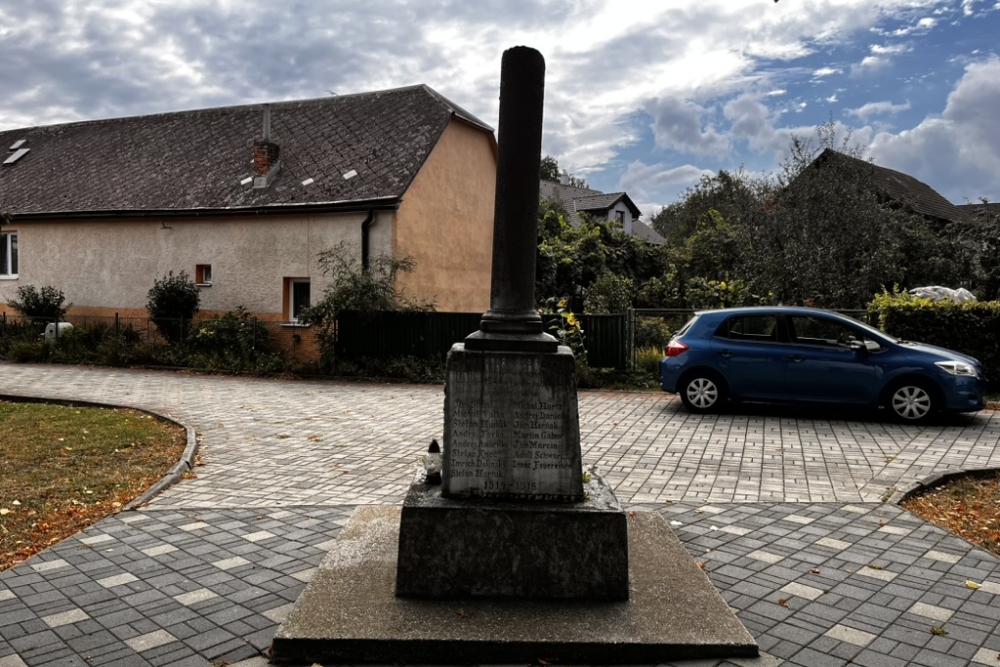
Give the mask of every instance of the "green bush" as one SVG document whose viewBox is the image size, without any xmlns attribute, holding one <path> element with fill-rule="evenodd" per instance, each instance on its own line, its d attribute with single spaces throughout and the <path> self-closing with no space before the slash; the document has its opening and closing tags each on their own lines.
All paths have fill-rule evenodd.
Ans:
<svg viewBox="0 0 1000 667">
<path fill-rule="evenodd" d="M 268 331 L 263 323 L 251 317 L 244 307 L 240 306 L 235 313 L 231 311 L 197 323 L 188 339 L 190 352 L 189 365 L 207 370 L 218 371 L 260 373 L 274 373 L 284 370 L 284 362 L 280 355 L 274 352 Z"/>
<path fill-rule="evenodd" d="M 26 341 L 22 340 L 12 342 L 9 347 L 8 354 L 13 361 L 21 363 L 38 363 L 51 361 L 53 346 L 49 343 L 45 341 Z"/>
<path fill-rule="evenodd" d="M 170 344 L 177 344 L 184 341 L 190 329 L 194 315 L 198 312 L 200 303 L 200 290 L 184 271 L 175 276 L 172 271 L 166 277 L 156 281 L 147 294 L 147 310 L 158 331 Z"/>
<path fill-rule="evenodd" d="M 17 293 L 17 300 L 8 301 L 8 305 L 25 318 L 53 321 L 62 321 L 68 308 L 63 306 L 65 299 L 63 292 L 51 286 L 45 286 L 38 290 L 34 285 L 25 285 L 18 288 Z"/>
<path fill-rule="evenodd" d="M 634 344 L 637 349 L 650 347 L 662 349 L 669 341 L 672 334 L 670 327 L 665 319 L 660 317 L 637 317 L 635 324 Z"/>
<path fill-rule="evenodd" d="M 1000 384 L 1000 302 L 974 302 L 932 301 L 915 297 L 895 287 L 893 292 L 884 291 L 875 297 L 868 307 L 869 321 L 876 322 L 879 328 L 894 337 L 940 346 L 977 358 L 983 365 L 986 378 L 991 390 L 996 390 Z"/>
</svg>

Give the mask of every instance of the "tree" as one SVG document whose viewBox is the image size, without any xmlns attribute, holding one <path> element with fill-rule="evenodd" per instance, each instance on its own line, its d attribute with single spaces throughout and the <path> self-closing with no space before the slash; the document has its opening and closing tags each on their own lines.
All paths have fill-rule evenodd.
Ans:
<svg viewBox="0 0 1000 667">
<path fill-rule="evenodd" d="M 353 246 L 343 241 L 320 253 L 318 262 L 322 273 L 331 279 L 330 285 L 325 289 L 322 300 L 309 310 L 304 317 L 305 322 L 320 324 L 335 320 L 340 311 L 349 310 L 367 312 L 403 310 L 433 310 L 433 304 L 414 299 L 397 289 L 396 281 L 399 274 L 412 272 L 416 267 L 416 261 L 411 257 L 396 258 L 390 255 L 379 255 L 372 258 L 367 269 L 363 267 Z"/>
<path fill-rule="evenodd" d="M 540 179 L 548 181 L 559 181 L 559 168 L 556 159 L 551 156 L 546 156 L 541 159 L 540 168 Z"/>
<path fill-rule="evenodd" d="M 8 305 L 24 318 L 58 322 L 63 320 L 70 305 L 64 306 L 65 297 L 62 291 L 50 286 L 43 286 L 40 291 L 32 285 L 25 285 L 18 288 L 17 293 L 17 299 L 8 301 Z"/>
<path fill-rule="evenodd" d="M 325 288 L 322 299 L 302 315 L 301 322 L 320 326 L 319 338 L 322 359 L 331 361 L 334 357 L 335 330 L 337 317 L 344 311 L 356 311 L 369 314 L 384 311 L 433 311 L 435 304 L 410 297 L 397 287 L 397 277 L 402 273 L 411 273 L 416 267 L 416 261 L 410 256 L 399 258 L 389 255 L 377 255 L 371 259 L 367 268 L 362 266 L 355 247 L 345 242 L 341 242 L 319 254 L 319 265 L 323 275 L 331 278 L 331 283 Z"/>
<path fill-rule="evenodd" d="M 589 187 L 587 183 L 583 178 L 579 178 L 569 173 L 564 170 L 560 171 L 557 160 L 551 156 L 546 156 L 541 159 L 540 166 L 540 180 L 559 182 L 565 180 L 567 185 L 574 187 L 587 189 Z"/>
<path fill-rule="evenodd" d="M 167 276 L 154 282 L 154 286 L 147 292 L 147 303 L 146 307 L 151 319 L 159 332 L 170 344 L 182 343 L 190 330 L 194 315 L 198 312 L 200 303 L 200 290 L 183 270 L 175 276 L 171 270 Z"/>
<path fill-rule="evenodd" d="M 583 216 L 578 227 L 570 225 L 560 207 L 544 202 L 540 207 L 538 250 L 536 261 L 536 302 L 543 303 L 568 297 L 578 297 L 575 308 L 581 307 L 579 301 L 586 298 L 596 283 L 601 282 L 587 307 L 589 313 L 593 307 L 601 309 L 620 308 L 651 280 L 659 280 L 670 271 L 667 246 L 649 244 L 605 221 L 599 221 Z M 625 301 L 619 296 L 623 294 L 629 295 Z"/>
</svg>

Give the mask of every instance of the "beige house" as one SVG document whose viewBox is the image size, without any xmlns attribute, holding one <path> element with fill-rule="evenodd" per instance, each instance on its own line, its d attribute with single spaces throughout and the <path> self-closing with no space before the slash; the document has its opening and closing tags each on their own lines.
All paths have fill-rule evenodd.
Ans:
<svg viewBox="0 0 1000 667">
<path fill-rule="evenodd" d="M 489 300 L 497 140 L 491 128 L 426 86 L 301 101 L 200 110 L 0 131 L 0 211 L 9 214 L 12 222 L 0 228 L 0 312 L 21 285 L 52 286 L 64 292 L 74 315 L 145 315 L 146 296 L 155 279 L 184 270 L 200 284 L 202 312 L 221 312 L 242 306 L 261 318 L 293 324 L 299 308 L 319 299 L 328 283 L 317 264 L 318 252 L 345 241 L 362 263 L 379 254 L 414 257 L 417 269 L 399 280 L 408 295 L 435 302 L 438 311 L 487 311 Z"/>
</svg>

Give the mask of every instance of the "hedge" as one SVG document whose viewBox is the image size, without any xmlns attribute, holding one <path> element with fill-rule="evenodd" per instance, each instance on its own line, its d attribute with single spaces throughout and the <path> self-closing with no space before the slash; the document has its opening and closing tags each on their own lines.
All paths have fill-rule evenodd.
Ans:
<svg viewBox="0 0 1000 667">
<path fill-rule="evenodd" d="M 933 301 L 916 297 L 897 290 L 891 293 L 886 291 L 876 296 L 868 308 L 870 322 L 876 323 L 881 330 L 894 337 L 944 347 L 976 358 L 982 363 L 988 387 L 992 392 L 1000 389 L 1000 302 L 971 302 Z"/>
</svg>

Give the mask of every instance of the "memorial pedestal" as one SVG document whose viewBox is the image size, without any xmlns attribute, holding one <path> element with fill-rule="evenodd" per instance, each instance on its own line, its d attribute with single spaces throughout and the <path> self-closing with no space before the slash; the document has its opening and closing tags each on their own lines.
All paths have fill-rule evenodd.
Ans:
<svg viewBox="0 0 1000 667">
<path fill-rule="evenodd" d="M 628 536 L 626 516 L 610 489 L 595 474 L 585 485 L 587 500 L 574 504 L 476 500 L 453 500 L 441 497 L 440 487 L 423 484 L 423 473 L 419 473 L 402 507 L 396 585 L 396 596 L 441 599 L 497 598 L 612 601 L 628 599 Z"/>
</svg>

